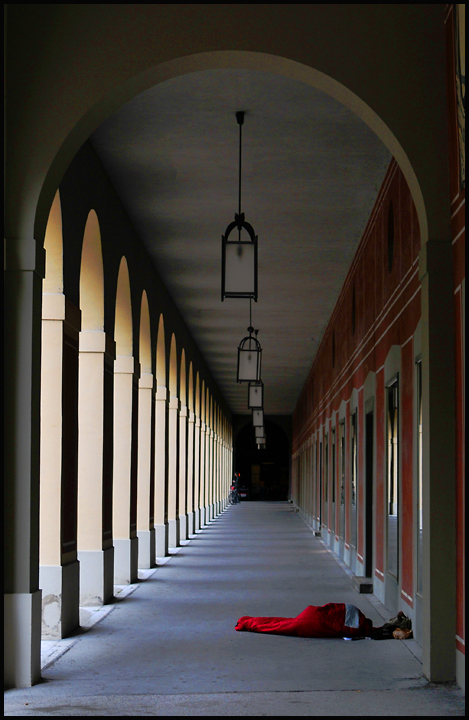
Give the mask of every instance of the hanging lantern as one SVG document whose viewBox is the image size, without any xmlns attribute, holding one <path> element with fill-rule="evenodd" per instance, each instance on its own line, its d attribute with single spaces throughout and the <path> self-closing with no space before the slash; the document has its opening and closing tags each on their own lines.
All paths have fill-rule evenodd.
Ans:
<svg viewBox="0 0 469 720">
<path fill-rule="evenodd" d="M 244 112 L 237 112 L 236 117 L 240 128 L 239 155 L 239 211 L 235 215 L 235 220 L 229 224 L 222 238 L 222 277 L 221 300 L 228 298 L 251 298 L 257 302 L 258 292 L 257 282 L 258 274 L 257 245 L 258 239 L 252 226 L 245 219 L 245 215 L 241 211 L 241 130 L 244 120 Z M 236 227 L 238 231 L 237 238 L 229 238 L 230 234 Z"/>
<path fill-rule="evenodd" d="M 251 326 L 248 329 L 249 335 L 242 340 L 238 348 L 237 382 L 259 382 L 261 375 L 261 367 L 262 349 L 257 339 L 251 335 L 254 330 Z"/>
<path fill-rule="evenodd" d="M 262 381 L 256 381 L 254 382 L 250 382 L 248 388 L 248 409 L 263 409 L 263 394 L 264 386 Z"/>
<path fill-rule="evenodd" d="M 256 426 L 255 428 L 254 426 L 256 442 L 260 439 L 264 439 L 265 437 L 265 428 L 262 426 Z"/>
<path fill-rule="evenodd" d="M 263 427 L 264 425 L 264 411 L 262 410 L 253 410 L 252 414 L 253 422 L 253 426 L 256 427 Z"/>
<path fill-rule="evenodd" d="M 256 441 L 258 450 L 261 449 L 265 449 L 266 445 L 266 438 L 256 438 Z"/>
</svg>

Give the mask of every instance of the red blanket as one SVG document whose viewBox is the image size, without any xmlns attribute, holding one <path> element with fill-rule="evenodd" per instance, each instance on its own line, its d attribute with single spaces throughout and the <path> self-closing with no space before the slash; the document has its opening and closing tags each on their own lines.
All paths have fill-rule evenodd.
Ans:
<svg viewBox="0 0 469 720">
<path fill-rule="evenodd" d="M 330 603 L 323 606 L 309 606 L 295 618 L 271 617 L 256 617 L 244 616 L 239 619 L 235 629 L 241 631 L 261 632 L 311 638 L 362 637 L 371 636 L 372 622 L 359 609 L 352 605 L 341 603 Z"/>
</svg>

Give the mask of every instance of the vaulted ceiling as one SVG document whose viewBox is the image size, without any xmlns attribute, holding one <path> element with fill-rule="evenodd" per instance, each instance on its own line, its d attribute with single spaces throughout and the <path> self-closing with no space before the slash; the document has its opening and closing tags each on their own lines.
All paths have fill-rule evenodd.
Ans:
<svg viewBox="0 0 469 720">
<path fill-rule="evenodd" d="M 163 282 L 171 294 L 233 413 L 248 413 L 246 386 L 236 384 L 237 347 L 249 324 L 249 300 L 232 299 L 221 302 L 221 237 L 238 208 L 238 154 L 239 130 L 235 115 L 238 110 L 246 111 L 243 135 L 242 208 L 259 238 L 259 300 L 252 304 L 253 323 L 263 348 L 262 377 L 265 387 L 265 410 L 267 414 L 292 414 L 339 294 L 391 158 L 389 151 L 364 122 L 336 100 L 305 84 L 265 72 L 245 70 L 212 70 L 191 73 L 159 84 L 126 104 L 94 133 L 91 140 Z"/>
</svg>

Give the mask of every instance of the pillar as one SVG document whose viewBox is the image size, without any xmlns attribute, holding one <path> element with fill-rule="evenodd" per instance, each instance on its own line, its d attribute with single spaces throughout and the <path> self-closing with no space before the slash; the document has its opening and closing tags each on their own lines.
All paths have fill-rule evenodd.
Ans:
<svg viewBox="0 0 469 720">
<path fill-rule="evenodd" d="M 152 486 L 154 482 L 154 465 L 152 461 L 154 454 L 154 420 L 153 416 L 154 402 L 154 384 L 153 375 L 149 373 L 143 373 L 139 380 L 138 417 L 138 463 L 137 486 L 137 526 L 138 548 L 138 567 L 148 569 L 155 566 L 155 530 L 153 526 L 153 510 L 151 506 L 152 494 Z"/>
<path fill-rule="evenodd" d="M 194 532 L 200 529 L 200 444 L 200 430 L 201 430 L 199 417 L 195 416 L 194 427 Z"/>
<path fill-rule="evenodd" d="M 194 441 L 195 419 L 195 415 L 193 411 L 189 409 L 187 421 L 187 481 L 186 485 L 187 489 L 187 499 L 186 503 L 187 511 L 187 537 L 193 534 L 195 529 L 194 520 Z"/>
<path fill-rule="evenodd" d="M 178 505 L 179 527 L 179 540 L 185 540 L 188 538 L 187 491 L 187 443 L 188 411 L 187 406 L 181 406 L 179 414 L 179 492 Z"/>
<path fill-rule="evenodd" d="M 175 397 L 171 397 L 169 402 L 168 415 L 168 518 L 169 546 L 174 548 L 180 545 L 178 517 L 178 498 L 179 490 L 178 486 L 179 466 L 179 417 L 180 403 L 179 399 Z"/>
<path fill-rule="evenodd" d="M 423 413 L 423 649 L 423 672 L 430 682 L 454 681 L 455 677 L 456 577 L 455 538 L 455 446 L 454 319 L 451 242 L 428 241 L 420 252 L 420 269 L 422 312 L 422 391 Z"/>
<path fill-rule="evenodd" d="M 113 406 L 114 390 L 113 369 L 115 354 L 115 342 L 106 333 L 97 331 L 81 331 L 79 338 L 79 430 L 78 453 L 78 557 L 80 564 L 80 605 L 101 605 L 109 602 L 113 599 L 114 553 L 112 531 L 113 422 Z"/>
<path fill-rule="evenodd" d="M 40 534 L 40 585 L 42 592 L 42 637 L 50 639 L 67 637 L 79 624 L 79 563 L 77 557 L 77 484 L 78 460 L 78 347 L 82 312 L 61 293 L 43 294 L 42 325 L 41 395 Z"/>
<path fill-rule="evenodd" d="M 113 488 L 113 528 L 115 555 L 114 564 L 114 582 L 118 585 L 133 583 L 138 581 L 138 540 L 136 530 L 137 470 L 138 444 L 138 383 L 141 365 L 131 356 L 117 356 L 114 366 L 114 465 Z"/>
<path fill-rule="evenodd" d="M 168 448 L 168 435 L 167 431 L 168 419 L 168 389 L 163 386 L 158 386 L 155 401 L 155 483 L 154 506 L 155 544 L 156 557 L 164 557 L 168 555 L 168 466 L 167 460 Z"/>
<path fill-rule="evenodd" d="M 201 422 L 200 429 L 200 463 L 199 486 L 199 515 L 200 529 L 206 524 L 205 503 L 206 465 L 206 426 L 204 422 Z"/>
<path fill-rule="evenodd" d="M 4 409 L 6 421 L 4 425 L 4 500 L 5 562 L 4 617 L 6 630 L 4 640 L 4 683 L 6 687 L 28 687 L 39 681 L 41 675 L 40 648 L 41 626 L 41 592 L 39 588 L 39 485 L 40 411 L 40 372 L 42 279 L 45 274 L 45 258 L 43 248 L 32 238 L 10 238 L 5 241 L 4 299 L 5 305 L 5 358 Z"/>
</svg>

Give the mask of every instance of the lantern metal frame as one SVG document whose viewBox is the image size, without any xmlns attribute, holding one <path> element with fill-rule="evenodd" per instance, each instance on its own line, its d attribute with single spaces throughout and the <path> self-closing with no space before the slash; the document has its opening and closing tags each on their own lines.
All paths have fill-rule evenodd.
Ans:
<svg viewBox="0 0 469 720">
<path fill-rule="evenodd" d="M 245 220 L 245 214 L 241 212 L 241 168 L 242 146 L 242 128 L 245 113 L 239 110 L 236 114 L 237 121 L 239 125 L 239 196 L 238 213 L 235 213 L 235 219 L 228 225 L 222 238 L 222 268 L 221 299 L 223 302 L 225 298 L 249 298 L 254 299 L 257 303 L 258 293 L 258 238 L 251 224 Z M 235 246 L 242 251 L 243 247 L 253 247 L 254 279 L 252 290 L 245 290 L 239 291 L 226 289 L 226 275 L 227 247 Z M 236 227 L 238 230 L 238 240 L 228 240 L 229 236 Z M 249 240 L 241 240 L 241 233 L 243 229 L 248 233 Z"/>
<path fill-rule="evenodd" d="M 251 325 L 248 329 L 249 335 L 242 339 L 238 348 L 237 379 L 237 383 L 246 382 L 260 382 L 261 376 L 262 348 L 256 337 L 253 337 L 254 328 Z M 250 365 L 255 371 L 248 377 L 240 376 L 240 367 L 243 367 L 242 357 L 242 353 L 255 353 L 257 356 L 256 361 Z"/>
<path fill-rule="evenodd" d="M 262 409 L 264 401 L 264 385 L 261 379 L 258 381 L 251 381 L 248 386 L 248 409 Z M 260 394 L 260 398 L 258 397 Z"/>
</svg>

